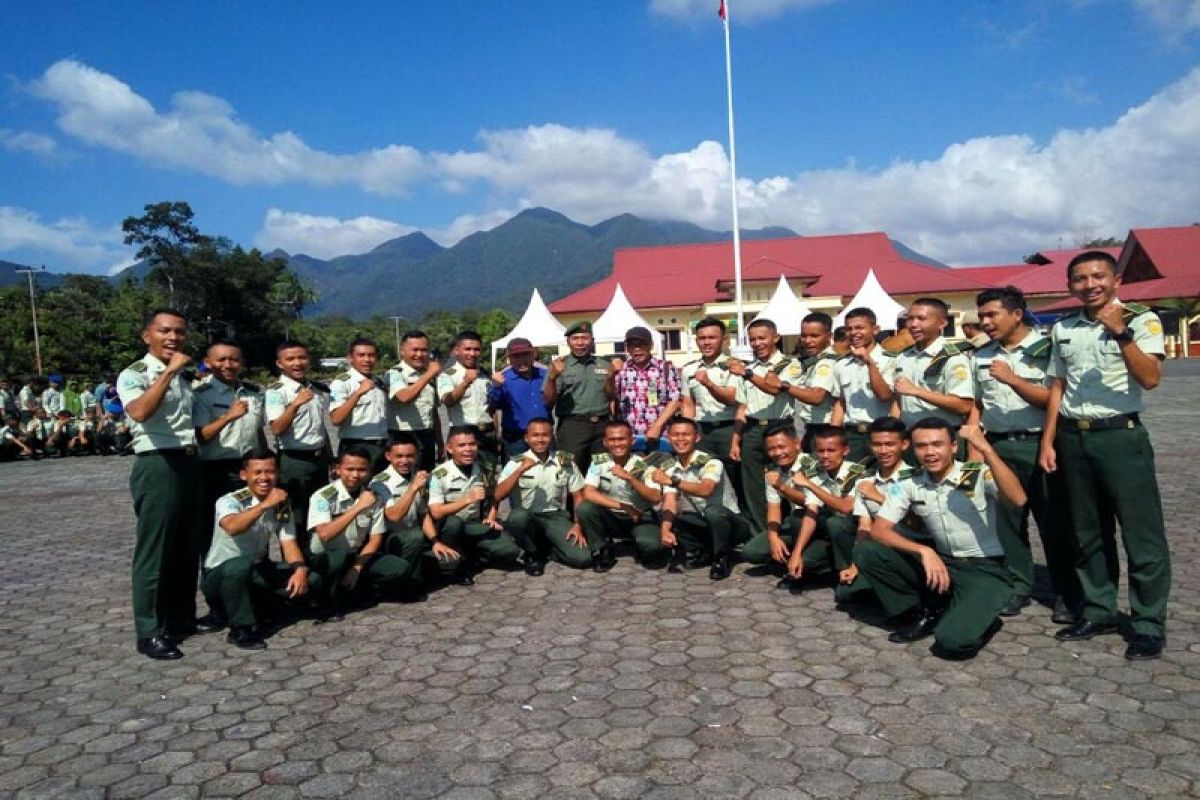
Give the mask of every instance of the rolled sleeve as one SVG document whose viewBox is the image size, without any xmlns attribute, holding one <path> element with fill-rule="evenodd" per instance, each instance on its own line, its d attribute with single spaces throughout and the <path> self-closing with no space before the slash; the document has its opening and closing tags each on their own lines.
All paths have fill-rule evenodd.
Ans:
<svg viewBox="0 0 1200 800">
<path fill-rule="evenodd" d="M 971 363 L 967 356 L 959 355 L 950 358 L 945 371 L 945 393 L 954 396 L 967 399 L 975 399 L 975 381 L 972 374 Z"/>
<path fill-rule="evenodd" d="M 903 488 L 894 495 L 888 492 L 884 503 L 877 515 L 877 518 L 882 518 L 894 524 L 900 522 L 907 514 L 911 506 L 911 498 L 907 488 Z"/>
</svg>

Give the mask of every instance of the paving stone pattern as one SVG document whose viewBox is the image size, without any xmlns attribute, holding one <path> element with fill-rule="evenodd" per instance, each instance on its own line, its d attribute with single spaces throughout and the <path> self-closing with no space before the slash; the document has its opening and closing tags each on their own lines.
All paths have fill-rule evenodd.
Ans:
<svg viewBox="0 0 1200 800">
<path fill-rule="evenodd" d="M 377 606 L 325 627 L 304 620 L 274 635 L 266 652 L 239 652 L 217 635 L 187 641 L 182 662 L 154 663 L 135 654 L 127 588 L 133 523 L 126 483 L 131 460 L 108 458 L 0 465 L 4 558 L 0 562 L 0 797 L 124 797 L 689 798 L 1148 796 L 1200 795 L 1200 602 L 1195 415 L 1200 376 L 1173 374 L 1154 395 L 1148 421 L 1155 442 L 1175 565 L 1168 648 L 1162 661 L 1130 665 L 1116 636 L 1071 645 L 1055 642 L 1047 608 L 1037 605 L 1007 624 L 972 663 L 945 663 L 928 655 L 928 642 L 891 646 L 882 627 L 835 611 L 829 588 L 792 596 L 738 567 L 732 580 L 712 584 L 704 571 L 681 575 L 645 572 L 625 558 L 611 574 L 577 573 L 552 565 L 543 579 L 486 571 L 473 588 L 440 590 L 426 604 Z"/>
</svg>

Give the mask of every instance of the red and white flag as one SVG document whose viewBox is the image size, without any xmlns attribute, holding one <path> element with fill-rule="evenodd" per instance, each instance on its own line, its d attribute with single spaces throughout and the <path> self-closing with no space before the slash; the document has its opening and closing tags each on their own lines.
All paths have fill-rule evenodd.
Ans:
<svg viewBox="0 0 1200 800">
<path fill-rule="evenodd" d="M 722 20 L 726 20 L 726 7 L 725 0 L 720 0 L 720 4 L 718 10 L 718 15 Z"/>
</svg>

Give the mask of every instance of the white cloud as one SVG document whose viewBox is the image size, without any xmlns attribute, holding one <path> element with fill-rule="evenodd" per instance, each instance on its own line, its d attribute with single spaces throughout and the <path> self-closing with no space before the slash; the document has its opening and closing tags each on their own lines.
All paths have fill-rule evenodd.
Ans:
<svg viewBox="0 0 1200 800">
<path fill-rule="evenodd" d="M 47 265 L 52 269 L 73 268 L 92 271 L 108 269 L 115 264 L 127 261 L 129 252 L 122 242 L 122 234 L 119 226 L 99 227 L 82 218 L 66 218 L 50 223 L 44 222 L 35 212 L 11 206 L 0 206 L 0 253 L 11 253 L 15 252 L 45 254 L 47 260 L 55 262 Z"/>
<path fill-rule="evenodd" d="M 53 156 L 56 152 L 57 144 L 53 138 L 39 133 L 28 131 L 14 131 L 0 128 L 0 147 L 9 152 L 26 152 L 43 157 Z"/>
<path fill-rule="evenodd" d="M 1147 15 L 1154 24 L 1170 39 L 1179 39 L 1190 33 L 1200 31 L 1200 0 L 1134 0 L 1134 6 Z"/>
<path fill-rule="evenodd" d="M 730 21 L 768 19 L 782 14 L 794 9 L 803 9 L 835 2 L 835 0 L 728 0 Z M 650 7 L 652 12 L 668 17 L 690 21 L 710 18 L 716 18 L 720 0 L 651 0 Z"/>
<path fill-rule="evenodd" d="M 330 216 L 319 216 L 272 208 L 267 211 L 262 227 L 255 237 L 255 246 L 265 250 L 280 248 L 291 254 L 305 254 L 324 259 L 342 255 L 366 253 L 386 241 L 414 232 L 415 228 L 375 217 L 363 216 L 343 220 Z"/>
<path fill-rule="evenodd" d="M 321 185 L 352 184 L 374 193 L 392 194 L 401 192 L 426 174 L 424 159 L 416 149 L 398 144 L 351 154 L 333 154 L 311 148 L 289 130 L 264 137 L 238 119 L 232 106 L 221 98 L 195 91 L 178 92 L 173 96 L 170 110 L 161 112 L 120 79 L 73 60 L 61 60 L 50 67 L 41 78 L 30 84 L 32 93 L 55 104 L 59 113 L 57 123 L 62 131 L 86 143 L 133 155 L 152 165 L 195 170 L 238 185 L 301 182 Z"/>
</svg>

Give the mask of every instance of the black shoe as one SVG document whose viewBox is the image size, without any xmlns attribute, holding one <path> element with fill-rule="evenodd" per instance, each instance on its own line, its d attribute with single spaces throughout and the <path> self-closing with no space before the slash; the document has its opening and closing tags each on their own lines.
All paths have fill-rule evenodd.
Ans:
<svg viewBox="0 0 1200 800">
<path fill-rule="evenodd" d="M 543 559 L 531 557 L 527 557 L 524 564 L 524 571 L 526 575 L 533 577 L 539 577 L 544 575 L 546 563 Z"/>
<path fill-rule="evenodd" d="M 605 546 L 594 556 L 592 567 L 593 571 L 597 573 L 604 573 L 610 571 L 616 564 L 616 560 L 615 555 L 611 546 Z"/>
<path fill-rule="evenodd" d="M 1086 619 L 1081 619 L 1068 627 L 1061 629 L 1055 633 L 1055 638 L 1062 641 L 1077 641 L 1088 640 L 1097 636 L 1116 633 L 1118 629 L 1117 623 L 1096 623 Z"/>
<path fill-rule="evenodd" d="M 1164 638 L 1147 634 L 1135 634 L 1129 641 L 1124 657 L 1129 660 L 1151 660 L 1160 658 L 1164 645 Z"/>
<path fill-rule="evenodd" d="M 732 570 L 730 559 L 728 555 L 717 556 L 712 565 L 709 574 L 709 578 L 714 581 L 724 580 L 730 577 Z"/>
<path fill-rule="evenodd" d="M 893 643 L 909 643 L 921 640 L 932 634 L 937 623 L 939 617 L 927 610 L 921 610 L 914 618 L 910 624 L 895 631 L 888 636 L 888 640 Z"/>
<path fill-rule="evenodd" d="M 703 552 L 696 552 L 694 553 L 688 553 L 685 557 L 683 565 L 685 569 L 690 570 L 699 569 L 708 566 L 712 563 L 709 555 Z"/>
<path fill-rule="evenodd" d="M 138 652 L 154 660 L 176 660 L 182 658 L 183 654 L 170 639 L 163 635 L 137 640 L 137 647 Z"/>
<path fill-rule="evenodd" d="M 1080 615 L 1078 610 L 1070 605 L 1064 598 L 1060 596 L 1056 600 L 1051 618 L 1051 623 L 1062 625 L 1073 625 L 1080 620 Z"/>
<path fill-rule="evenodd" d="M 475 582 L 473 575 L 469 572 L 464 571 L 450 576 L 449 581 L 451 585 L 463 586 L 466 587 L 473 586 Z"/>
<path fill-rule="evenodd" d="M 318 609 L 316 618 L 313 625 L 320 625 L 340 622 L 345 619 L 345 613 L 340 609 Z"/>
<path fill-rule="evenodd" d="M 1024 608 L 1030 605 L 1032 599 L 1027 595 L 1013 595 L 998 613 L 1003 617 L 1014 617 L 1019 615 Z"/>
<path fill-rule="evenodd" d="M 246 650 L 266 650 L 267 644 L 254 626 L 233 626 L 227 636 L 227 641 L 236 647 Z"/>
<path fill-rule="evenodd" d="M 195 620 L 194 627 L 194 633 L 198 635 L 202 635 L 219 631 L 226 627 L 226 622 L 213 613 L 209 613 Z"/>
</svg>

